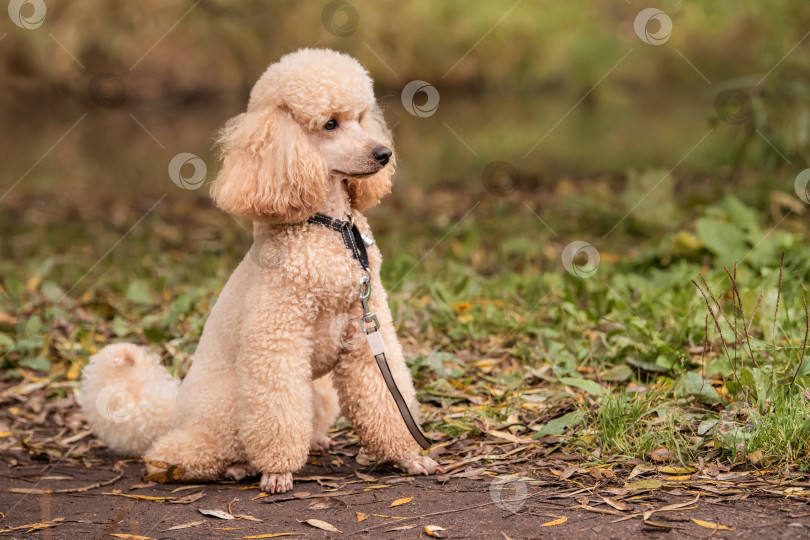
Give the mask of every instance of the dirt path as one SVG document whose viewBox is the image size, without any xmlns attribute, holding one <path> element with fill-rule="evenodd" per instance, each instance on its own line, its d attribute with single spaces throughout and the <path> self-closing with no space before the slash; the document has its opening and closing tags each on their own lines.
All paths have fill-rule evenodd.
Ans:
<svg viewBox="0 0 810 540">
<path fill-rule="evenodd" d="M 209 484 L 196 487 L 142 483 L 138 462 L 120 463 L 121 477 L 113 483 L 78 493 L 40 493 L 36 490 L 76 489 L 106 482 L 117 477 L 116 459 L 100 450 L 92 450 L 92 469 L 70 458 L 58 464 L 25 460 L 17 453 L 7 451 L 0 474 L 3 489 L 0 495 L 0 529 L 5 530 L 27 524 L 50 522 L 54 526 L 39 530 L 20 529 L 2 533 L 9 538 L 99 538 L 114 534 L 166 539 L 238 538 L 291 532 L 287 537 L 318 538 L 364 537 L 371 538 L 428 538 L 425 526 L 443 527 L 434 535 L 451 538 L 625 538 L 642 534 L 665 538 L 787 538 L 810 537 L 810 509 L 804 500 L 773 494 L 749 494 L 742 488 L 732 495 L 689 489 L 641 491 L 620 501 L 608 488 L 584 490 L 572 482 L 540 478 L 498 485 L 492 478 L 403 477 L 390 470 L 359 466 L 354 461 L 338 466 L 308 465 L 300 474 L 292 495 L 261 496 L 254 482 Z M 623 517 L 689 502 L 684 508 L 654 512 L 645 523 L 640 515 L 617 522 Z M 327 532 L 301 522 L 311 519 L 323 520 L 342 532 Z M 202 515 L 199 509 L 229 512 L 238 518 L 234 521 Z M 723 525 L 731 530 L 714 530 L 699 526 L 693 519 Z M 390 504 L 403 497 L 413 499 L 393 508 Z M 560 524 L 543 526 L 564 519 Z M 613 506 L 601 497 L 609 497 Z"/>
</svg>

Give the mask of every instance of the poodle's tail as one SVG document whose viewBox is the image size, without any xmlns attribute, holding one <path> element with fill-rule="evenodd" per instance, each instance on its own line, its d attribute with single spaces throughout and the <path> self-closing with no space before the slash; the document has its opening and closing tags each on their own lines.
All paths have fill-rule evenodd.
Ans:
<svg viewBox="0 0 810 540">
<path fill-rule="evenodd" d="M 168 431 L 172 424 L 172 413 L 181 381 L 175 378 L 161 365 L 159 357 L 143 348 L 127 343 L 108 345 L 91 358 L 82 373 L 81 388 L 77 399 L 90 426 L 99 438 L 113 451 L 126 455 L 139 456 L 146 452 L 158 436 Z"/>
</svg>

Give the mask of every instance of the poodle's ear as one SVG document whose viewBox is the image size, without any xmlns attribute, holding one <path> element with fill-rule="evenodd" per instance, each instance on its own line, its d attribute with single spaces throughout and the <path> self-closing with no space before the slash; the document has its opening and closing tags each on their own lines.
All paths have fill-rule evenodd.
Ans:
<svg viewBox="0 0 810 540">
<path fill-rule="evenodd" d="M 386 166 L 372 176 L 365 178 L 352 178 L 348 180 L 347 186 L 352 205 L 356 209 L 361 211 L 378 203 L 380 199 L 391 191 L 392 179 L 396 166 L 396 153 L 394 152 Z M 385 123 L 382 112 L 378 105 L 374 104 L 361 120 L 361 127 L 381 144 L 393 150 L 391 135 Z"/>
<path fill-rule="evenodd" d="M 248 111 L 231 119 L 219 134 L 218 142 L 221 146 L 223 165 L 212 187 L 211 195 L 219 207 L 232 214 L 270 223 L 292 223 L 306 220 L 326 198 L 328 193 L 326 163 L 309 141 L 302 127 L 285 108 L 268 107 L 261 110 Z"/>
</svg>

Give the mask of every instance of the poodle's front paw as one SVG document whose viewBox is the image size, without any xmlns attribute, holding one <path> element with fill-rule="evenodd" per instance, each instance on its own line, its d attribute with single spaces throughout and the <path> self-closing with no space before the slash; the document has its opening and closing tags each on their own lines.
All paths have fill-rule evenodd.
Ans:
<svg viewBox="0 0 810 540">
<path fill-rule="evenodd" d="M 292 489 L 293 484 L 292 473 L 287 471 L 286 473 L 264 473 L 260 482 L 260 488 L 262 492 L 274 494 L 279 493 L 284 493 Z"/>
<path fill-rule="evenodd" d="M 317 452 L 328 452 L 330 448 L 335 442 L 328 436 L 325 435 L 320 437 L 314 438 L 311 442 L 311 450 Z"/>
<path fill-rule="evenodd" d="M 398 464 L 402 469 L 407 471 L 411 475 L 428 475 L 437 472 L 444 473 L 445 469 L 431 458 L 425 456 L 421 456 Z"/>
<path fill-rule="evenodd" d="M 232 480 L 239 481 L 246 477 L 255 476 L 258 471 L 253 466 L 248 463 L 235 463 L 228 467 L 224 475 L 227 478 Z"/>
</svg>

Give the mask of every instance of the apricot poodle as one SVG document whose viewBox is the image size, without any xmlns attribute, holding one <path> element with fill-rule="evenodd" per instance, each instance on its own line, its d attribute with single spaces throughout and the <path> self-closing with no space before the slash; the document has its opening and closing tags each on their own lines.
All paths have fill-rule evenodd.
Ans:
<svg viewBox="0 0 810 540">
<path fill-rule="evenodd" d="M 287 55 L 267 69 L 252 89 L 246 112 L 231 119 L 219 135 L 224 162 L 212 188 L 212 197 L 222 210 L 253 220 L 254 243 L 225 286 L 207 320 L 190 369 L 182 383 L 170 376 L 156 355 L 132 344 L 111 344 L 92 357 L 83 372 L 79 401 L 93 430 L 114 452 L 145 457 L 148 472 L 170 471 L 179 480 L 214 480 L 262 473 L 260 487 L 267 492 L 284 492 L 292 488 L 292 474 L 304 465 L 311 448 L 326 448 L 330 443 L 327 431 L 341 411 L 352 422 L 366 451 L 413 474 L 430 474 L 443 468 L 420 452 L 392 399 L 358 325 L 346 323 L 362 316 L 357 287 L 365 272 L 335 230 L 306 220 L 318 212 L 341 220 L 350 216 L 364 236 L 373 237 L 362 211 L 376 203 L 389 192 L 395 165 L 389 135 L 366 70 L 354 58 L 331 50 L 305 49 Z M 380 330 L 395 381 L 417 419 L 418 405 L 380 280 L 381 254 L 374 244 L 368 248 L 372 291 L 371 310 L 379 316 Z"/>
</svg>

